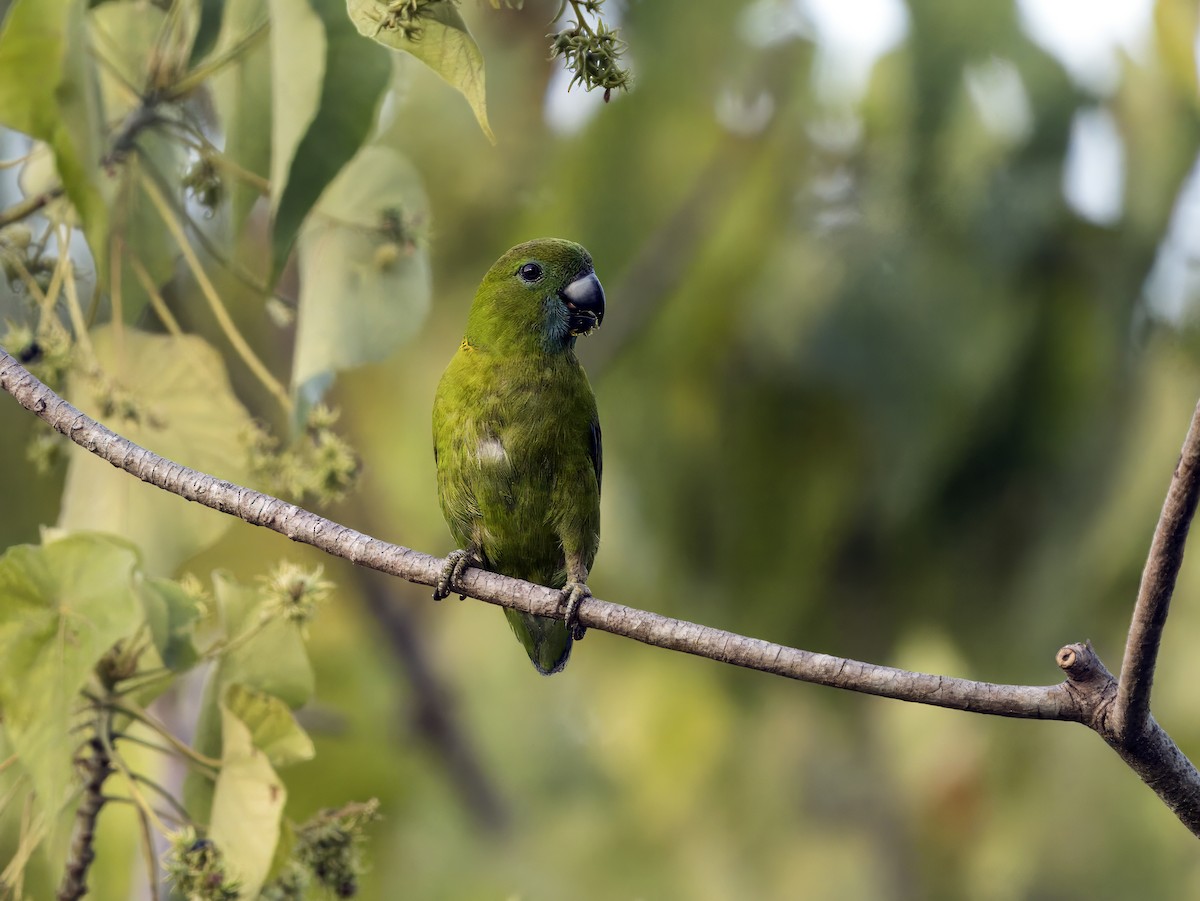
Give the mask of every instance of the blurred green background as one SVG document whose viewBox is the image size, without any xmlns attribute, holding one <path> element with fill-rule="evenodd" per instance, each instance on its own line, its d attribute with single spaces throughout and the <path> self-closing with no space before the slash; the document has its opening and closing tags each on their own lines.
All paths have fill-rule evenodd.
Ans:
<svg viewBox="0 0 1200 901">
<path fill-rule="evenodd" d="M 627 41 L 636 87 L 608 104 L 572 91 L 546 60 L 545 33 L 556 4 L 530 0 L 522 12 L 463 6 L 487 61 L 489 114 L 499 142 L 490 147 L 461 98 L 414 62 L 390 108 L 386 140 L 413 160 L 429 194 L 434 301 L 423 329 L 388 362 L 344 373 L 332 395 L 365 465 L 360 491 L 327 515 L 384 539 L 440 555 L 452 547 L 437 504 L 428 420 L 434 388 L 459 339 L 475 284 L 510 244 L 547 234 L 587 245 L 609 296 L 605 328 L 579 346 L 597 393 L 606 442 L 602 545 L 590 582 L 599 597 L 786 644 L 913 669 L 1000 682 L 1055 683 L 1057 647 L 1088 638 L 1115 669 L 1152 528 L 1200 386 L 1195 324 L 1200 187 L 1191 174 L 1200 144 L 1195 2 L 912 1 L 698 3 L 609 1 Z M 237 522 L 222 541 L 184 568 L 203 575 L 220 566 L 249 581 L 280 556 L 323 564 L 340 589 L 311 632 L 318 700 L 305 721 L 317 741 L 317 759 L 285 771 L 291 816 L 377 795 L 385 817 L 373 830 L 362 898 L 1180 899 L 1200 895 L 1195 839 L 1093 734 L 1078 726 L 999 720 L 856 696 L 753 674 L 591 632 L 561 676 L 538 678 L 497 611 L 477 602 L 431 604 L 428 589 L 370 576 Z M 1200 572 L 1186 565 L 1156 679 L 1154 713 L 1189 756 L 1200 757 L 1200 659 L 1188 650 L 1200 628 Z M 32 418 L 0 403 L 1 545 L 36 540 L 38 525 L 55 521 L 60 481 L 32 479 L 23 454 Z M 270 334 L 261 313 L 249 312 L 247 331 Z"/>
</svg>

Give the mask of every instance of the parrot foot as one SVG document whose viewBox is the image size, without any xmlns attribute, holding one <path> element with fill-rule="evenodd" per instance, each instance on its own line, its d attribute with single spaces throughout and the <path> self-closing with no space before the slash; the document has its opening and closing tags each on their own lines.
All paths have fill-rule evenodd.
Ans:
<svg viewBox="0 0 1200 901">
<path fill-rule="evenodd" d="M 583 599 L 592 597 L 591 591 L 586 584 L 579 582 L 568 582 L 564 590 L 564 598 L 565 610 L 564 619 L 572 638 L 580 641 L 586 633 L 586 628 L 578 622 L 578 609 Z"/>
<path fill-rule="evenodd" d="M 475 557 L 469 550 L 459 549 L 451 552 L 447 557 L 435 586 L 433 597 L 435 601 L 439 601 L 449 596 L 452 592 L 452 584 L 459 580 L 464 570 L 470 566 L 478 564 Z M 466 599 L 466 594 L 460 594 L 460 599 Z"/>
</svg>

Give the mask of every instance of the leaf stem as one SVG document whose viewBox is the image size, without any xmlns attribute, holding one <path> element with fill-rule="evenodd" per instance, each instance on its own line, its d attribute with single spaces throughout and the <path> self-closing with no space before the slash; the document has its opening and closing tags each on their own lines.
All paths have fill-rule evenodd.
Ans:
<svg viewBox="0 0 1200 901">
<path fill-rule="evenodd" d="M 595 39 L 596 34 L 586 19 L 585 14 L 581 9 L 579 0 L 569 0 L 571 6 L 577 18 L 579 26 Z"/>
<path fill-rule="evenodd" d="M 67 299 L 68 312 L 75 334 L 74 336 L 89 363 L 94 367 L 96 358 L 89 337 L 79 301 L 73 269 L 65 252 L 60 255 L 60 267 L 69 270 L 64 278 L 65 295 Z"/>
<path fill-rule="evenodd" d="M 149 803 L 139 787 L 136 775 L 132 772 L 122 756 L 118 753 L 107 735 L 101 735 L 100 740 L 105 750 L 110 756 L 112 762 L 125 779 L 131 795 L 139 808 L 146 815 L 161 834 L 166 835 L 169 831 L 162 822 L 157 813 Z"/>
<path fill-rule="evenodd" d="M 173 749 L 190 760 L 215 771 L 220 769 L 221 761 L 204 755 L 192 748 L 173 734 L 168 727 L 139 705 L 122 698 L 113 698 L 108 702 L 115 709 L 129 716 L 147 726 L 164 738 Z"/>
<path fill-rule="evenodd" d="M 197 767 L 202 774 L 211 779 L 215 777 L 214 767 L 210 766 L 184 754 L 176 747 L 162 745 L 128 732 L 114 731 L 113 735 L 114 741 L 123 741 L 137 744 L 165 755 L 180 754 L 185 762 L 190 766 Z"/>
<path fill-rule="evenodd" d="M 172 336 L 179 337 L 183 334 L 182 330 L 150 276 L 141 260 L 132 249 L 125 248 L 122 241 L 122 249 L 129 249 L 129 262 L 135 276 L 147 294 L 152 308 L 162 324 Z"/>
<path fill-rule="evenodd" d="M 54 200 L 62 196 L 65 189 L 60 185 L 49 190 L 32 195 L 5 209 L 0 212 L 0 229 L 20 221 L 37 212 Z M 27 156 L 14 161 L 5 161 L 0 168 L 6 168 L 10 165 L 23 161 L 29 157 Z"/>
<path fill-rule="evenodd" d="M 221 329 L 238 355 L 260 382 L 278 401 L 285 412 L 291 413 L 293 404 L 285 388 L 274 377 L 246 341 L 230 316 L 185 234 L 181 225 L 154 179 L 142 176 L 141 182 L 146 193 L 173 237 Z"/>
<path fill-rule="evenodd" d="M 191 818 L 186 809 L 174 796 L 169 790 L 157 782 L 139 773 L 133 773 L 133 779 L 150 789 L 165 800 L 180 816 L 180 822 L 187 825 L 196 825 L 195 821 Z"/>
<path fill-rule="evenodd" d="M 177 101 L 243 53 L 251 49 L 267 36 L 269 25 L 269 19 L 263 21 L 245 36 L 226 50 L 219 54 L 208 59 L 189 72 L 167 90 L 164 95 L 166 99 Z"/>
<path fill-rule="evenodd" d="M 187 214 L 186 210 L 172 203 L 170 197 L 165 197 L 176 215 L 193 234 L 203 250 L 232 276 L 251 290 L 264 295 L 271 294 L 271 289 L 259 282 L 241 265 L 225 256 Z M 154 178 L 161 190 L 165 182 L 161 174 L 151 166 L 147 166 L 148 176 Z"/>
</svg>

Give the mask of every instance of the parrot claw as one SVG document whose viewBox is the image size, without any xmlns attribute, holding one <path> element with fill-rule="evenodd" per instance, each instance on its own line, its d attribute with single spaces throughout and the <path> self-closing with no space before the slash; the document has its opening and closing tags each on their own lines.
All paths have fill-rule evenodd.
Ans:
<svg viewBox="0 0 1200 901">
<path fill-rule="evenodd" d="M 460 579 L 464 570 L 477 562 L 468 550 L 459 549 L 451 552 L 446 559 L 434 590 L 433 597 L 435 601 L 439 601 L 449 596 L 452 592 L 452 584 Z M 466 594 L 460 594 L 460 599 L 466 599 Z"/>
<path fill-rule="evenodd" d="M 565 610 L 564 619 L 572 638 L 580 641 L 586 633 L 586 628 L 578 622 L 578 612 L 581 602 L 586 598 L 593 597 L 587 585 L 580 582 L 569 582 L 564 590 L 564 598 Z"/>
</svg>

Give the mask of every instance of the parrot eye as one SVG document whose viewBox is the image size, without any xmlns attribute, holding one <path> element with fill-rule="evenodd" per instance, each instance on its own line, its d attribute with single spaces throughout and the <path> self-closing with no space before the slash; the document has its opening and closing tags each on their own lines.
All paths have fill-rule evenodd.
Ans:
<svg viewBox="0 0 1200 901">
<path fill-rule="evenodd" d="M 542 277 L 543 271 L 540 265 L 531 262 L 523 265 L 519 268 L 518 273 L 521 279 L 528 283 L 533 283 L 537 281 Z"/>
</svg>

